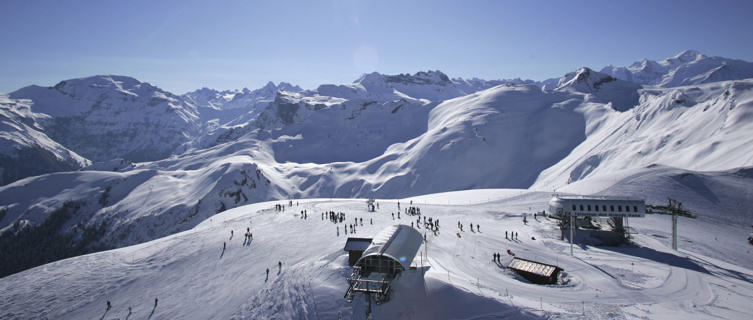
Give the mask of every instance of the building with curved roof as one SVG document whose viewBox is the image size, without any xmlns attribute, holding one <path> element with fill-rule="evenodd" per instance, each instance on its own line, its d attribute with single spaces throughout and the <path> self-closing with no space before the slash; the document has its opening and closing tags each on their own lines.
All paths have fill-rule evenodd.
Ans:
<svg viewBox="0 0 753 320">
<path fill-rule="evenodd" d="M 415 229 L 406 225 L 393 225 L 384 229 L 373 238 L 371 243 L 366 249 L 360 259 L 356 262 L 356 266 L 361 267 L 361 273 L 367 275 L 373 272 L 389 274 L 393 275 L 405 270 L 409 269 L 411 264 L 417 253 L 422 243 L 423 239 L 420 233 Z"/>
</svg>

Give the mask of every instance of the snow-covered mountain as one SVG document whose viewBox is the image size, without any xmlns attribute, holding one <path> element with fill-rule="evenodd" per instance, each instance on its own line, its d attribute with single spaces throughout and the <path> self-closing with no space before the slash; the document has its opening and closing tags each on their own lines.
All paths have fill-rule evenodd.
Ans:
<svg viewBox="0 0 753 320">
<path fill-rule="evenodd" d="M 50 117 L 46 115 L 32 112 L 30 106 L 31 102 L 27 100 L 19 100 L 11 99 L 4 95 L 0 95 L 0 146 L 0 185 L 6 184 L 19 179 L 56 171 L 75 171 L 92 163 L 48 137 L 38 122 Z"/>
<path fill-rule="evenodd" d="M 596 176 L 625 169 L 636 168 L 657 164 L 697 171 L 710 171 L 729 170 L 753 165 L 753 79 L 719 82 L 701 85 L 662 89 L 642 89 L 639 105 L 626 112 L 619 112 L 600 104 L 583 105 L 580 110 L 585 118 L 587 138 L 558 163 L 543 171 L 532 188 L 551 190 L 590 176 Z"/>
<path fill-rule="evenodd" d="M 140 131 L 111 149 L 105 160 L 88 169 L 116 170 L 56 173 L 28 178 L 0 187 L 0 229 L 16 233 L 24 226 L 37 227 L 64 211 L 69 216 L 57 229 L 75 239 L 86 239 L 93 245 L 109 248 L 138 243 L 189 229 L 220 211 L 250 203 L 276 199 L 318 197 L 404 197 L 430 193 L 481 188 L 529 188 L 549 192 L 613 177 L 614 172 L 634 172 L 660 165 L 686 171 L 692 175 L 707 171 L 724 171 L 753 166 L 751 140 L 753 80 L 727 81 L 673 88 L 649 88 L 583 67 L 562 77 L 554 89 L 518 80 L 493 81 L 452 79 L 438 71 L 390 76 L 372 73 L 346 85 L 323 85 L 312 91 L 270 85 L 257 91 L 255 103 L 236 108 L 224 106 L 243 92 L 224 98 L 217 91 L 201 90 L 178 97 L 130 78 L 104 76 L 63 82 L 56 88 L 30 87 L 17 91 L 31 96 L 31 111 L 40 112 L 40 131 L 53 137 L 61 125 L 121 133 L 128 126 L 151 128 L 153 135 L 180 144 L 156 150 L 168 155 L 152 161 L 131 164 L 125 150 L 136 149 L 149 133 Z M 226 112 L 238 112 L 235 119 Z M 143 118 L 146 113 L 158 119 Z M 110 139 L 106 133 L 96 137 Z"/>
<path fill-rule="evenodd" d="M 186 149 L 194 137 L 201 132 L 202 124 L 198 122 L 198 109 L 184 102 L 180 97 L 143 82 L 124 76 L 107 75 L 63 81 L 52 87 L 29 86 L 11 93 L 10 98 L 31 100 L 31 111 L 51 116 L 40 121 L 40 125 L 48 136 L 62 145 L 93 161 L 103 161 L 115 158 L 123 158 L 133 161 L 145 161 L 161 159 Z"/>
<path fill-rule="evenodd" d="M 658 61 L 645 59 L 634 63 L 627 67 L 606 66 L 600 72 L 616 78 L 649 86 L 670 87 L 693 85 L 730 80 L 739 80 L 753 77 L 753 63 L 739 60 L 707 56 L 692 50 L 686 50 L 673 57 Z"/>
<path fill-rule="evenodd" d="M 620 113 L 609 95 L 593 97 L 613 85 L 616 92 L 635 90 L 636 84 L 614 80 L 593 87 L 605 76 L 583 69 L 571 77 L 564 77 L 559 90 L 545 91 L 534 85 L 503 85 L 434 105 L 424 100 L 408 99 L 375 103 L 298 93 L 283 93 L 265 109 L 252 129 L 207 149 L 198 149 L 160 161 L 139 164 L 120 173 L 78 172 L 28 178 L 0 188 L 0 198 L 7 199 L 4 227 L 22 218 L 35 226 L 68 201 L 84 201 L 79 213 L 93 226 L 108 222 L 102 242 L 110 246 L 135 243 L 186 229 L 220 210 L 257 201 L 295 197 L 398 197 L 463 189 L 510 187 L 552 190 L 580 180 L 619 170 L 662 164 L 698 171 L 723 170 L 753 165 L 749 141 L 751 81 L 724 82 L 694 87 L 642 90 L 639 105 Z M 65 190 L 78 190 L 61 196 L 59 189 L 44 189 L 50 178 Z M 138 222 L 149 234 L 128 233 L 129 226 Z M 122 196 L 112 193 L 118 180 Z M 27 192 L 26 186 L 46 192 Z M 106 198 L 103 204 L 92 199 Z"/>
</svg>

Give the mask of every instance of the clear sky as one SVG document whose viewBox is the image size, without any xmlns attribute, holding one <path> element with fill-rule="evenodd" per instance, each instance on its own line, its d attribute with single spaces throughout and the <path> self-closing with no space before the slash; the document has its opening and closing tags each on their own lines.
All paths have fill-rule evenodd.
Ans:
<svg viewBox="0 0 753 320">
<path fill-rule="evenodd" d="M 560 76 L 581 66 L 599 69 L 607 64 L 626 65 L 644 58 L 658 60 L 672 56 L 686 49 L 695 49 L 705 54 L 753 61 L 753 1 L 527 1 L 386 1 L 279 1 L 135 1 L 55 1 L 1 0 L 0 8 L 0 92 L 7 93 L 31 84 L 49 86 L 66 79 L 102 74 L 128 75 L 178 94 L 205 86 L 216 89 L 257 88 L 269 81 L 285 81 L 312 89 L 323 83 L 350 83 L 365 72 L 412 73 L 422 70 L 441 70 L 451 77 L 477 77 L 491 79 L 522 77 L 537 80 Z"/>
</svg>

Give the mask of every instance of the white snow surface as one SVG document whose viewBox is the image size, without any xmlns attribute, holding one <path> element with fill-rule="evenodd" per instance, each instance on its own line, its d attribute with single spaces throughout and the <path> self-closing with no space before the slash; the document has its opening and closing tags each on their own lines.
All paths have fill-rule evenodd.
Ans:
<svg viewBox="0 0 753 320">
<path fill-rule="evenodd" d="M 753 165 L 753 145 L 751 141 L 753 130 L 753 79 L 665 89 L 646 89 L 641 91 L 640 104 L 629 111 L 617 112 L 601 104 L 587 103 L 576 108 L 585 116 L 587 139 L 556 164 L 543 171 L 531 188 L 553 190 L 589 176 L 596 176 L 626 169 L 640 168 L 656 164 L 696 171 L 714 171 L 729 170 Z"/>
<path fill-rule="evenodd" d="M 551 194 L 524 190 L 503 190 L 490 202 L 482 200 L 495 194 L 489 190 L 416 197 L 412 205 L 421 207 L 422 214 L 440 220 L 440 231 L 435 234 L 420 227 L 427 240 L 412 263 L 417 269 L 404 272 L 394 280 L 390 302 L 372 306 L 373 319 L 573 319 L 633 319 L 745 319 L 753 315 L 749 297 L 753 295 L 751 247 L 738 239 L 742 228 L 680 218 L 680 251 L 672 251 L 668 244 L 669 216 L 654 216 L 631 219 L 633 245 L 618 247 L 575 246 L 573 258 L 569 255 L 569 245 L 560 239 L 555 220 L 528 215 L 528 225 L 522 224 L 522 214 L 543 210 Z M 390 213 L 410 205 L 409 199 L 379 200 L 379 211 L 367 213 L 365 199 L 311 199 L 294 201 L 291 208 L 284 202 L 264 202 L 235 208 L 209 218 L 190 230 L 138 245 L 58 261 L 0 279 L 0 317 L 7 319 L 51 318 L 60 319 L 111 319 L 144 318 L 193 319 L 334 319 L 341 313 L 345 319 L 365 319 L 366 301 L 360 294 L 349 304 L 343 298 L 350 269 L 343 247 L 346 237 L 341 224 L 335 225 L 319 216 L 325 211 L 346 212 L 346 223 L 352 223 L 354 218 L 364 218 L 353 236 L 370 237 L 391 224 L 417 222 L 405 214 L 393 221 Z M 558 285 L 534 285 L 503 267 L 512 258 L 504 253 L 509 248 L 519 257 L 555 264 L 565 270 L 564 282 Z M 242 234 L 250 227 L 254 238 L 250 246 L 243 246 Z M 743 264 L 729 263 L 713 256 L 739 256 Z M 517 231 L 519 240 L 505 240 L 504 231 Z M 493 252 L 502 252 L 502 264 L 491 262 Z M 287 205 L 284 213 L 273 210 L 275 203 Z M 472 233 L 468 223 L 482 226 Z M 306 210 L 309 219 L 301 219 L 301 210 Z M 458 220 L 464 225 L 464 232 L 457 228 Z M 468 203 L 469 196 L 482 201 Z M 111 301 L 112 309 L 106 310 L 106 301 Z"/>
<path fill-rule="evenodd" d="M 32 112 L 30 107 L 31 102 L 27 100 L 21 100 L 11 99 L 4 95 L 0 95 L 0 157 L 2 164 L 0 171 L 0 185 L 8 183 L 18 179 L 59 170 L 63 171 L 79 169 L 92 163 L 91 162 L 51 139 L 45 134 L 38 121 L 43 121 L 49 116 Z"/>
</svg>

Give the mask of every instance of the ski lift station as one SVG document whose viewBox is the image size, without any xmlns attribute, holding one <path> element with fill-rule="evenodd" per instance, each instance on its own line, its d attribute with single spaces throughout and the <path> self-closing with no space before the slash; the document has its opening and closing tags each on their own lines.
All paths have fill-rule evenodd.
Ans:
<svg viewBox="0 0 753 320">
<path fill-rule="evenodd" d="M 570 195 L 570 196 L 555 195 L 548 203 L 548 210 L 549 214 L 561 218 L 564 226 L 569 229 L 569 237 L 571 245 L 571 256 L 572 254 L 572 246 L 575 229 L 577 228 L 577 219 L 580 217 L 586 217 L 590 218 L 599 217 L 611 218 L 613 225 L 613 232 L 595 231 L 590 231 L 592 235 L 603 240 L 607 239 L 612 242 L 616 242 L 624 241 L 626 233 L 627 218 L 632 217 L 644 217 L 646 213 L 645 200 L 619 197 L 589 196 Z"/>
<path fill-rule="evenodd" d="M 558 196 L 553 197 L 549 202 L 549 214 L 553 215 L 585 217 L 641 217 L 645 217 L 645 200 L 614 197 L 586 196 Z"/>
<path fill-rule="evenodd" d="M 363 251 L 359 252 L 358 248 L 366 246 L 364 242 L 369 238 L 350 238 L 346 243 L 345 251 L 349 252 L 352 256 L 361 254 L 353 267 L 353 272 L 348 279 L 349 287 L 345 295 L 346 300 L 352 301 L 353 295 L 357 292 L 368 294 L 374 293 L 377 297 L 377 304 L 389 300 L 390 282 L 401 272 L 409 269 L 423 241 L 421 234 L 414 228 L 404 225 L 393 225 L 384 229 L 377 234 Z"/>
<path fill-rule="evenodd" d="M 419 248 L 423 242 L 421 234 L 415 229 L 406 225 L 394 225 L 384 229 L 373 238 L 371 243 L 363 253 L 361 258 L 356 262 L 356 266 L 360 267 L 363 274 L 368 275 L 373 272 L 395 275 L 400 272 L 409 269 L 411 264 L 417 253 Z"/>
</svg>

